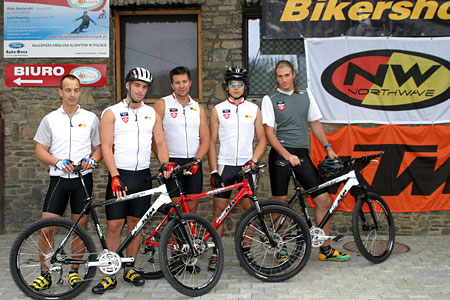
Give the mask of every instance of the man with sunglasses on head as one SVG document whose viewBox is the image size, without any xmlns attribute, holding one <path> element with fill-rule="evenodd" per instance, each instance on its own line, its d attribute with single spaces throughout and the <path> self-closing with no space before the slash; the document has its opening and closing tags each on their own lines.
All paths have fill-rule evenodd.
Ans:
<svg viewBox="0 0 450 300">
<path fill-rule="evenodd" d="M 202 193 L 203 175 L 201 160 L 207 153 L 210 145 L 210 137 L 206 112 L 204 106 L 200 104 L 190 97 L 189 93 L 192 82 L 189 69 L 180 65 L 170 71 L 171 88 L 173 89 L 173 93 L 161 99 L 157 100 L 153 107 L 161 118 L 165 136 L 169 151 L 169 161 L 179 165 L 183 165 L 192 162 L 200 162 L 187 172 L 186 176 L 182 176 L 180 180 L 186 195 Z M 166 184 L 170 196 L 174 201 L 178 200 L 180 193 L 173 179 L 169 179 Z M 197 209 L 198 199 L 186 202 L 190 212 L 195 213 Z"/>
<path fill-rule="evenodd" d="M 167 179 L 170 169 L 168 151 L 160 119 L 153 108 L 143 103 L 145 96 L 153 81 L 152 74 L 146 68 L 135 67 L 128 72 L 125 79 L 125 85 L 128 97 L 120 102 L 105 109 L 102 116 L 100 130 L 104 160 L 106 166 L 109 172 L 109 177 L 106 192 L 106 199 L 123 197 L 129 194 L 140 192 L 152 188 L 152 183 L 146 180 L 150 175 L 150 160 L 153 140 L 157 151 L 157 157 L 161 164 L 161 170 Z M 106 242 L 110 251 L 116 251 L 121 241 L 121 231 L 126 221 L 128 229 L 127 236 L 150 207 L 150 195 L 132 200 L 117 203 L 106 206 L 107 227 Z M 132 263 L 127 263 L 124 267 L 123 279 L 137 286 L 142 286 L 145 282 L 143 277 L 135 271 Z M 107 290 L 115 288 L 118 280 L 113 275 L 104 277 L 97 285 L 92 288 L 93 293 L 102 294 Z M 126 256 L 136 258 L 141 238 L 141 232 L 130 242 L 126 249 Z"/>
<path fill-rule="evenodd" d="M 223 87 L 228 95 L 228 99 L 216 105 L 212 110 L 210 114 L 210 125 L 211 143 L 208 154 L 208 159 L 211 171 L 211 187 L 217 188 L 235 183 L 241 181 L 238 175 L 241 170 L 256 166 L 258 160 L 264 153 L 266 146 L 266 139 L 262 122 L 261 112 L 259 108 L 256 104 L 249 102 L 245 99 L 249 76 L 248 71 L 240 66 L 233 66 L 226 70 L 224 77 Z M 219 217 L 228 204 L 231 191 L 227 191 L 217 194 L 214 198 L 213 222 Z M 241 211 L 244 212 L 252 205 L 250 199 L 246 198 L 240 202 Z M 217 262 L 217 255 L 213 254 L 210 259 L 208 269 L 215 270 Z M 258 142 L 253 152 L 253 141 L 255 132 Z M 218 138 L 220 145 L 218 157 L 216 157 L 216 144 Z M 223 233 L 223 224 L 216 229 L 221 237 Z M 252 176 L 249 176 L 250 184 L 253 184 Z"/>
</svg>

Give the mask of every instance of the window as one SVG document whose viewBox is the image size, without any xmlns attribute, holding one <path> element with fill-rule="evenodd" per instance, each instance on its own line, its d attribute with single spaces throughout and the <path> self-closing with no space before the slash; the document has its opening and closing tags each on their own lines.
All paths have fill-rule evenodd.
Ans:
<svg viewBox="0 0 450 300">
<path fill-rule="evenodd" d="M 258 96 L 266 94 L 275 88 L 276 84 L 276 79 L 274 75 L 274 69 L 277 62 L 281 60 L 287 60 L 292 63 L 296 72 L 296 80 L 302 90 L 307 87 L 306 68 L 303 39 L 266 40 L 261 39 L 261 10 L 250 9 L 244 12 L 244 57 L 246 60 L 246 65 L 250 73 L 250 83 L 249 94 L 252 96 Z"/>
<path fill-rule="evenodd" d="M 201 15 L 199 10 L 165 10 L 163 11 L 116 11 L 116 69 L 117 97 L 118 101 L 126 97 L 126 91 L 124 81 L 126 74 L 132 67 L 139 66 L 149 69 L 153 76 L 153 84 L 146 97 L 146 102 L 161 98 L 171 93 L 169 71 L 175 67 L 184 66 L 190 69 L 192 83 L 190 94 L 195 99 L 201 99 L 201 39 L 200 35 L 201 29 Z"/>
</svg>

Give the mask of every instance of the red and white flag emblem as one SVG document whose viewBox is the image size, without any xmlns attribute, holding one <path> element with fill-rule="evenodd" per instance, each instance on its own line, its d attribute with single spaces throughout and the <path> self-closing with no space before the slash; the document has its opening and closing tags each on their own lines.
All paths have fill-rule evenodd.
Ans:
<svg viewBox="0 0 450 300">
<path fill-rule="evenodd" d="M 172 117 L 172 118 L 176 118 L 177 117 L 177 113 L 178 109 L 176 108 L 169 108 L 170 114 Z"/>
<path fill-rule="evenodd" d="M 279 101 L 278 100 L 277 105 L 279 109 L 279 110 L 283 111 L 285 109 L 285 105 L 284 101 Z"/>
<path fill-rule="evenodd" d="M 224 109 L 223 112 L 223 116 L 225 119 L 229 119 L 230 115 L 230 109 Z"/>
<path fill-rule="evenodd" d="M 120 115 L 124 123 L 127 123 L 129 119 L 128 112 L 123 112 L 121 113 L 120 114 Z"/>
</svg>

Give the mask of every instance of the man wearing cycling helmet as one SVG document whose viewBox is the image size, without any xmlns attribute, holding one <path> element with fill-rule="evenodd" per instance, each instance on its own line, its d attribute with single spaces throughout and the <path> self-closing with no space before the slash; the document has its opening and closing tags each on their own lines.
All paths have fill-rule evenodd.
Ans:
<svg viewBox="0 0 450 300">
<path fill-rule="evenodd" d="M 240 180 L 238 175 L 239 171 L 256 165 L 257 161 L 265 151 L 266 145 L 266 139 L 262 122 L 261 111 L 257 105 L 247 101 L 245 98 L 245 93 L 248 86 L 248 71 L 240 66 L 233 66 L 226 70 L 224 77 L 223 87 L 228 95 L 228 99 L 216 105 L 212 110 L 210 114 L 210 125 L 211 143 L 208 154 L 208 159 L 211 171 L 211 187 L 217 188 L 223 185 L 230 185 Z M 227 191 L 216 195 L 214 198 L 214 203 L 213 222 L 219 217 L 228 204 L 231 191 Z M 241 201 L 241 211 L 244 212 L 252 205 L 250 199 L 246 198 Z M 209 263 L 209 269 L 214 270 L 216 267 L 217 256 L 213 254 Z M 258 142 L 253 152 L 253 140 L 255 132 Z M 223 233 L 223 224 L 216 229 L 221 237 Z M 218 157 L 217 158 L 216 143 L 218 137 L 220 145 Z M 251 176 L 249 179 L 251 184 L 253 183 Z"/>
<path fill-rule="evenodd" d="M 147 69 L 136 67 L 128 72 L 125 79 L 125 85 L 128 97 L 120 102 L 105 109 L 102 115 L 100 129 L 104 161 L 109 173 L 109 177 L 106 192 L 106 199 L 123 196 L 152 188 L 150 182 L 146 182 L 146 178 L 150 176 L 150 159 L 153 139 L 158 153 L 157 156 L 162 165 L 161 170 L 167 170 L 168 152 L 160 119 L 153 108 L 147 105 L 143 101 L 152 83 L 152 75 Z M 120 244 L 120 239 L 122 228 L 126 222 L 129 234 L 143 215 L 148 209 L 150 205 L 150 196 L 149 196 L 106 206 L 107 226 L 106 240 L 110 251 L 115 251 Z M 92 293 L 103 294 L 105 290 L 112 289 L 118 284 L 115 276 L 105 276 L 98 284 L 92 288 Z M 142 285 L 146 282 L 134 269 L 132 264 L 126 264 L 124 271 L 124 280 L 138 286 Z M 140 233 L 130 243 L 126 250 L 126 255 L 136 257 L 141 237 Z"/>
<path fill-rule="evenodd" d="M 75 76 L 66 74 L 60 81 L 59 94 L 63 100 L 60 108 L 46 115 L 42 120 L 34 137 L 36 158 L 49 166 L 50 180 L 43 207 L 42 218 L 62 217 L 70 200 L 72 220 L 76 220 L 83 208 L 85 195 L 83 187 L 77 175 L 72 174 L 75 164 L 80 164 L 84 170 L 83 173 L 88 193 L 92 194 L 93 189 L 92 166 L 102 158 L 100 142 L 99 123 L 98 117 L 93 113 L 81 108 L 78 102 L 81 92 L 80 80 Z M 41 274 L 29 286 L 38 291 L 46 290 L 52 286 L 52 281 L 47 265 L 43 263 L 41 267 Z M 78 265 L 73 265 L 68 275 L 69 284 L 74 287 L 82 280 L 78 273 Z M 42 253 L 47 253 L 49 241 L 39 239 L 39 248 Z M 87 228 L 88 217 L 84 216 L 80 221 L 80 226 Z M 80 243 L 73 242 L 73 249 L 80 247 Z M 40 261 L 45 261 L 42 255 Z"/>
<path fill-rule="evenodd" d="M 203 176 L 201 160 L 206 154 L 210 145 L 210 138 L 207 117 L 205 108 L 200 104 L 190 97 L 189 93 L 192 82 L 189 69 L 180 65 L 170 71 L 171 86 L 173 90 L 172 94 L 156 101 L 154 108 L 157 113 L 161 117 L 165 136 L 169 151 L 169 160 L 179 165 L 183 165 L 194 161 L 200 163 L 189 170 L 188 175 L 180 178 L 182 184 L 186 195 L 202 193 Z M 167 188 L 172 199 L 177 200 L 180 192 L 171 178 L 166 183 Z M 186 202 L 190 212 L 195 213 L 197 209 L 198 199 Z"/>
<path fill-rule="evenodd" d="M 288 169 L 276 165 L 275 160 L 289 160 L 293 166 L 298 180 L 306 190 L 320 184 L 320 177 L 309 156 L 309 125 L 314 134 L 326 149 L 328 157 L 333 158 L 337 156 L 327 138 L 320 122 L 322 115 L 310 90 L 300 91 L 295 81 L 295 74 L 293 66 L 290 62 L 283 60 L 276 64 L 275 72 L 277 83 L 277 89 L 264 97 L 262 103 L 262 115 L 266 136 L 272 148 L 269 154 L 269 165 L 270 179 L 273 199 L 287 202 L 287 190 L 291 174 Z M 324 189 L 311 194 L 316 205 L 316 214 L 315 219 L 317 224 L 323 219 L 331 204 L 331 197 Z M 350 259 L 350 255 L 342 253 L 331 247 L 328 240 L 320 247 L 319 260 L 346 261 Z M 326 235 L 330 233 L 330 221 L 323 228 Z M 280 253 L 279 261 L 287 260 L 286 256 Z"/>
</svg>

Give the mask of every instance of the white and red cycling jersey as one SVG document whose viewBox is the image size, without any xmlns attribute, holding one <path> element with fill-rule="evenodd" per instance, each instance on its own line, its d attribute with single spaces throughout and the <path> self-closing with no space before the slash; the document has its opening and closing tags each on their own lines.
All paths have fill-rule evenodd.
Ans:
<svg viewBox="0 0 450 300">
<path fill-rule="evenodd" d="M 257 116 L 258 106 L 244 99 L 237 106 L 232 100 L 228 99 L 215 106 L 219 121 L 218 136 L 220 144 L 218 159 L 218 164 L 220 165 L 241 166 L 251 159 L 253 154 L 253 141 L 255 129 L 254 124 Z"/>
<path fill-rule="evenodd" d="M 169 158 L 190 158 L 194 157 L 198 150 L 200 143 L 200 108 L 198 103 L 189 96 L 190 102 L 185 106 L 183 106 L 176 98 L 175 93 L 162 98 L 165 102 L 165 108 L 164 117 L 162 122 L 166 141 L 169 151 Z"/>
<path fill-rule="evenodd" d="M 146 169 L 150 167 L 150 161 L 152 146 L 153 129 L 156 119 L 156 111 L 151 107 L 142 103 L 140 107 L 136 109 L 131 109 L 124 99 L 123 101 L 116 104 L 105 109 L 103 113 L 108 110 L 112 111 L 115 116 L 113 150 L 115 163 L 117 168 L 132 171 L 136 171 Z"/>
</svg>

